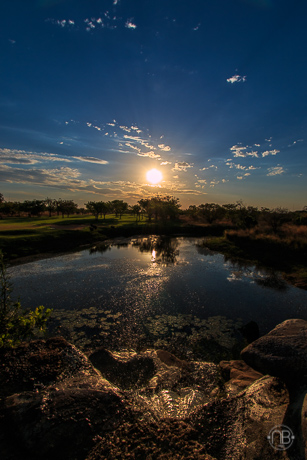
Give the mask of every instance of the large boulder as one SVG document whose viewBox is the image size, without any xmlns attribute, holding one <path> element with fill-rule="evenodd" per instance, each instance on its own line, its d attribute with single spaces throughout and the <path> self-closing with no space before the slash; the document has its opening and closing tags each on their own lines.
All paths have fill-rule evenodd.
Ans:
<svg viewBox="0 0 307 460">
<path fill-rule="evenodd" d="M 205 451 L 219 460 L 247 460 L 268 459 L 272 460 L 289 459 L 287 455 L 273 449 L 270 444 L 267 437 L 273 427 L 282 424 L 286 413 L 289 401 L 289 395 L 285 384 L 277 377 L 264 376 L 236 395 L 225 398 L 218 398 L 196 410 L 190 419 L 193 427 L 198 433 L 197 440 L 205 446 Z"/>
<path fill-rule="evenodd" d="M 285 382 L 290 383 L 297 381 L 301 383 L 307 383 L 307 321 L 299 319 L 291 319 L 285 321 L 277 326 L 265 336 L 261 337 L 242 350 L 241 355 L 242 359 L 250 366 L 259 372 L 264 374 L 268 374 L 282 378 Z"/>
<path fill-rule="evenodd" d="M 21 460 L 30 459 L 66 459 L 83 460 L 96 441 L 96 437 L 107 431 L 112 431 L 125 420 L 134 421 L 134 411 L 122 392 L 106 380 L 92 365 L 86 356 L 62 338 L 54 338 L 46 341 L 40 340 L 20 345 L 15 349 L 1 351 L 0 381 L 1 385 L 0 404 L 0 438 L 2 458 Z"/>
</svg>

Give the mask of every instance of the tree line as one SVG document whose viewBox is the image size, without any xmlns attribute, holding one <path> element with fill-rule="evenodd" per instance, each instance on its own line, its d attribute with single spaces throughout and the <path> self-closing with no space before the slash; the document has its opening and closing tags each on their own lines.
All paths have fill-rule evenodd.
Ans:
<svg viewBox="0 0 307 460">
<path fill-rule="evenodd" d="M 6 201 L 0 192 L 0 216 L 12 217 L 17 216 L 40 216 L 44 213 L 48 213 L 49 217 L 53 215 L 68 217 L 74 214 L 92 214 L 97 221 L 99 217 L 105 219 L 107 214 L 113 214 L 120 219 L 125 214 L 133 214 L 137 220 L 142 220 L 146 214 L 148 221 L 157 220 L 165 221 L 178 219 L 182 215 L 192 221 L 212 224 L 216 222 L 227 221 L 239 228 L 250 229 L 261 223 L 266 223 L 275 231 L 284 223 L 290 222 L 299 225 L 307 225 L 307 206 L 298 211 L 290 211 L 281 207 L 272 209 L 261 207 L 247 206 L 241 200 L 234 203 L 221 205 L 214 203 L 208 203 L 197 205 L 190 205 L 188 209 L 182 211 L 179 199 L 172 196 L 158 196 L 140 199 L 136 204 L 131 206 L 123 200 L 103 201 L 88 201 L 84 207 L 80 207 L 72 200 L 55 199 L 47 198 L 43 200 L 26 200 L 22 202 Z"/>
<path fill-rule="evenodd" d="M 126 202 L 122 200 L 104 201 L 90 201 L 85 203 L 85 207 L 80 207 L 72 200 L 55 199 L 47 198 L 43 200 L 26 200 L 22 202 L 10 201 L 6 201 L 0 192 L 0 216 L 12 217 L 16 216 L 39 217 L 44 213 L 48 212 L 49 216 L 55 215 L 64 217 L 76 214 L 90 214 L 94 215 L 96 220 L 100 217 L 105 219 L 107 214 L 115 214 L 115 217 L 121 219 L 122 215 L 128 213 L 133 214 L 138 221 L 146 214 L 149 221 L 156 219 L 166 220 L 168 219 L 172 220 L 178 217 L 180 208 L 179 199 L 169 196 L 162 197 L 158 196 L 147 199 L 141 199 L 135 205 L 131 206 Z"/>
</svg>

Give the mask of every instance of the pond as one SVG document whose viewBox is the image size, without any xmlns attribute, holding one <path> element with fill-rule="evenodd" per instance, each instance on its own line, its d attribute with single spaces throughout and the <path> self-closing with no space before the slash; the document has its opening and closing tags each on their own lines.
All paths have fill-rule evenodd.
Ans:
<svg viewBox="0 0 307 460">
<path fill-rule="evenodd" d="M 52 328 L 82 347 L 105 345 L 112 347 L 141 347 L 146 345 L 176 349 L 180 347 L 188 353 L 200 353 L 212 347 L 227 354 L 227 350 L 233 350 L 241 327 L 251 321 L 257 322 L 261 334 L 266 333 L 281 321 L 291 318 L 307 319 L 307 292 L 286 284 L 278 274 L 258 269 L 254 266 L 241 266 L 226 260 L 222 254 L 212 252 L 202 246 L 203 238 L 171 238 L 152 236 L 146 237 L 108 241 L 98 247 L 13 267 L 8 270 L 14 287 L 14 295 L 19 296 L 23 307 L 34 308 L 39 305 L 52 308 Z"/>
</svg>

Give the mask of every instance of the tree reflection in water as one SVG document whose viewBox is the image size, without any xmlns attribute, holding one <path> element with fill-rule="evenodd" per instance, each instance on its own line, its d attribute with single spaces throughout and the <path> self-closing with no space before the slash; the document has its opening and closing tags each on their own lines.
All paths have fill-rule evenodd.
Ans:
<svg viewBox="0 0 307 460">
<path fill-rule="evenodd" d="M 89 250 L 90 254 L 99 253 L 104 253 L 114 247 L 120 248 L 132 246 L 133 247 L 137 247 L 140 252 L 147 252 L 152 254 L 151 262 L 156 263 L 161 263 L 166 265 L 171 264 L 176 264 L 179 253 L 178 247 L 180 243 L 176 237 L 157 236 L 153 235 L 148 237 L 141 237 L 129 240 L 122 240 L 116 239 L 113 241 L 109 241 L 98 243 Z"/>
<path fill-rule="evenodd" d="M 152 254 L 152 258 L 151 261 L 155 263 L 172 264 L 176 264 L 179 253 L 178 247 L 179 245 L 178 239 L 174 237 L 158 236 L 151 236 L 144 238 L 140 238 L 133 240 L 132 245 L 138 248 L 140 252 L 148 252 Z"/>
</svg>

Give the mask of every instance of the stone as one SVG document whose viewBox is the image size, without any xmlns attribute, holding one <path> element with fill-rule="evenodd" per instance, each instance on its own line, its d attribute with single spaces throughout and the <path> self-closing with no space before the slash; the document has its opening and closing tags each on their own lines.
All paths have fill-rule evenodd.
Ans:
<svg viewBox="0 0 307 460">
<path fill-rule="evenodd" d="M 9 349 L 0 348 L 0 395 L 7 395 L 23 391 L 33 391 L 73 375 L 76 376 L 80 371 L 83 375 L 90 376 L 98 376 L 99 374 L 88 360 L 86 356 L 62 337 L 55 337 L 47 340 L 34 340 L 29 342 L 21 343 L 18 347 Z"/>
<path fill-rule="evenodd" d="M 297 380 L 301 383 L 307 382 L 307 321 L 299 319 L 292 319 L 284 321 L 267 334 L 250 344 L 242 350 L 241 355 L 242 359 L 250 366 L 259 372 L 279 377 L 283 379 L 286 383 L 291 383 Z"/>
<path fill-rule="evenodd" d="M 230 385 L 234 385 L 242 389 L 248 386 L 258 379 L 263 377 L 263 374 L 256 371 L 249 366 L 242 360 L 233 360 L 229 361 L 221 361 L 219 364 L 223 377 Z"/>
<path fill-rule="evenodd" d="M 282 424 L 286 413 L 289 401 L 289 395 L 285 384 L 277 377 L 264 376 L 236 395 L 225 398 L 218 398 L 198 409 L 191 415 L 192 426 L 197 430 L 198 434 L 197 438 L 204 446 L 207 453 L 220 460 L 254 460 L 262 459 L 279 460 L 288 458 L 272 448 L 267 438 L 272 428 Z"/>
<path fill-rule="evenodd" d="M 101 348 L 92 353 L 89 357 L 89 359 L 95 367 L 97 369 L 101 372 L 101 374 L 113 383 L 124 389 L 128 389 L 143 386 L 156 374 L 156 366 L 153 357 L 145 353 L 135 354 L 137 353 L 121 353 L 115 354 L 103 348 Z"/>
<path fill-rule="evenodd" d="M 259 379 L 250 384 L 252 372 L 243 362 L 230 362 L 220 365 L 198 361 L 184 362 L 165 350 L 148 350 L 137 353 L 125 351 L 114 353 L 107 350 L 96 350 L 89 358 L 61 337 L 51 339 L 34 341 L 18 346 L 13 350 L 0 350 L 0 434 L 1 458 L 8 460 L 58 459 L 63 460 L 96 460 L 110 458 L 124 459 L 131 458 L 221 460 L 289 459 L 286 455 L 282 457 L 272 449 L 267 438 L 271 428 L 282 423 L 289 412 L 289 395 L 285 384 L 277 377 L 253 375 Z M 243 385 L 227 396 L 221 377 L 222 366 L 231 380 L 243 382 L 248 380 L 249 386 L 242 390 Z M 302 432 L 307 431 L 305 409 L 301 414 Z"/>
<path fill-rule="evenodd" d="M 0 432 L 1 450 L 6 453 L 2 458 L 21 460 L 29 458 L 62 459 L 84 459 L 86 454 L 94 444 L 93 438 L 105 431 L 112 430 L 124 420 L 134 420 L 134 412 L 122 392 L 108 381 L 95 369 L 86 356 L 63 338 L 59 337 L 46 340 L 37 340 L 22 344 L 14 349 L 1 349 L 0 381 L 1 385 L 0 402 Z"/>
</svg>

